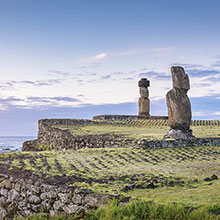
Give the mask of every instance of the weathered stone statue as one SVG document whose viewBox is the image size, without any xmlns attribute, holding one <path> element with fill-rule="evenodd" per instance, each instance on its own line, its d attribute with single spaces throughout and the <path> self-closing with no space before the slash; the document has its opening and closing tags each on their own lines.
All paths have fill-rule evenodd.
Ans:
<svg viewBox="0 0 220 220">
<path fill-rule="evenodd" d="M 190 88 L 189 79 L 183 68 L 179 66 L 175 66 L 171 68 L 173 84 L 173 88 L 167 93 L 166 98 L 167 105 L 168 109 L 168 122 L 171 129 L 165 137 L 168 138 L 182 139 L 193 138 L 191 129 L 190 131 L 191 116 L 192 118 L 191 111 L 191 106 L 190 101 L 187 95 L 187 92 Z"/>
<path fill-rule="evenodd" d="M 138 101 L 139 109 L 139 116 L 144 116 L 149 117 L 150 105 L 149 94 L 148 88 L 150 85 L 149 79 L 148 81 L 147 78 L 142 78 L 138 83 L 139 89 L 140 87 L 139 93 L 140 91 L 140 96 L 141 96 Z"/>
</svg>

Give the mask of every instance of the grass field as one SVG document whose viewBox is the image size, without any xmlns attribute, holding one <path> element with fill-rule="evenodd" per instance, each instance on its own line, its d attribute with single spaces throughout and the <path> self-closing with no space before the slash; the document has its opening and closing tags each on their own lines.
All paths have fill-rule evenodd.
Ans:
<svg viewBox="0 0 220 220">
<path fill-rule="evenodd" d="M 26 170 L 31 170 L 41 177 L 54 177 L 62 179 L 63 175 L 70 177 L 74 176 L 80 179 L 80 181 L 68 181 L 68 185 L 75 185 L 89 188 L 96 192 L 112 194 L 122 194 L 134 198 L 152 200 L 159 202 L 170 202 L 174 201 L 191 205 L 197 205 L 205 203 L 220 203 L 220 180 L 215 180 L 207 182 L 203 178 L 210 177 L 214 174 L 220 177 L 220 147 L 206 146 L 208 147 L 195 147 L 164 149 L 154 149 L 150 150 L 121 148 L 115 149 L 90 149 L 74 151 L 56 152 L 7 153 L 0 155 L 0 163 L 10 165 L 11 171 L 16 167 Z M 154 187 L 150 187 L 152 182 Z M 128 186 L 128 190 L 122 190 L 127 188 Z"/>
<path fill-rule="evenodd" d="M 126 138 L 131 138 L 138 139 L 142 138 L 157 139 L 162 139 L 165 134 L 169 131 L 168 120 L 113 120 L 115 121 L 110 120 L 106 120 L 102 122 L 101 120 L 102 124 L 87 124 L 65 125 L 61 125 L 57 124 L 52 126 L 57 128 L 70 131 L 72 135 L 78 135 L 105 134 L 107 133 L 123 135 Z M 199 120 L 192 121 L 191 129 L 193 130 L 193 134 L 197 137 L 201 138 L 210 137 L 220 137 L 220 124 L 218 120 L 214 121 L 215 120 L 209 120 L 205 121 Z"/>
<path fill-rule="evenodd" d="M 41 179 L 51 179 L 59 183 L 91 189 L 95 192 L 120 195 L 131 197 L 134 201 L 153 201 L 159 204 L 168 204 L 174 202 L 185 206 L 196 207 L 203 205 L 211 205 L 220 204 L 220 180 L 216 178 L 214 180 L 204 181 L 207 177 L 211 178 L 214 174 L 220 177 L 220 147 L 216 146 L 196 146 L 192 147 L 184 147 L 153 149 L 125 148 L 99 148 L 63 151 L 19 152 L 4 153 L 0 154 L 0 164 L 7 165 L 9 170 L 16 171 L 18 167 L 21 173 L 23 169 L 31 171 Z M 167 125 L 167 121 L 151 120 L 126 120 L 124 121 L 107 121 L 103 124 L 72 125 L 70 126 L 56 125 L 56 127 L 63 129 L 68 129 L 73 135 L 116 133 L 137 139 L 142 138 L 160 139 L 170 129 Z M 193 121 L 191 127 L 196 137 L 219 137 L 220 131 L 219 121 Z"/>
</svg>

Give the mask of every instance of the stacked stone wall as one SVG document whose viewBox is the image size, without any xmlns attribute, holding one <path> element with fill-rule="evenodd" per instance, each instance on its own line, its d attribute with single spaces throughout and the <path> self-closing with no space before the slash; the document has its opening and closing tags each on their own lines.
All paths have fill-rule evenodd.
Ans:
<svg viewBox="0 0 220 220">
<path fill-rule="evenodd" d="M 109 134 L 87 135 L 81 135 L 75 136 L 71 134 L 68 130 L 64 130 L 57 128 L 51 126 L 60 124 L 64 125 L 95 124 L 103 124 L 106 122 L 98 121 L 87 120 L 65 119 L 42 119 L 44 120 L 39 120 L 38 125 L 38 140 L 26 141 L 23 145 L 23 151 L 37 150 L 42 149 L 39 146 L 47 146 L 52 148 L 50 149 L 61 150 L 73 149 L 94 148 L 117 147 L 129 147 L 134 146 L 134 140 L 127 138 L 123 138 L 119 135 L 113 134 Z M 42 147 L 43 151 L 46 149 Z"/>
<path fill-rule="evenodd" d="M 147 119 L 151 120 L 149 119 L 160 120 L 168 120 L 168 116 L 151 116 L 135 115 L 96 115 L 98 116 L 93 116 L 93 120 L 128 120 Z"/>
<path fill-rule="evenodd" d="M 94 148 L 117 147 L 134 147 L 155 148 L 173 147 L 196 146 L 202 146 L 209 145 L 211 146 L 220 145 L 220 138 L 194 138 L 182 140 L 183 139 L 171 140 L 147 140 L 143 139 L 137 143 L 137 140 L 126 138 L 122 136 L 114 134 L 83 135 L 73 136 L 68 130 L 64 130 L 57 128 L 53 127 L 53 125 L 63 125 L 86 124 L 106 124 L 106 121 L 79 120 L 75 119 L 44 119 L 39 121 L 39 131 L 37 140 L 27 141 L 23 144 L 23 151 L 36 150 L 46 150 L 45 148 L 41 148 L 38 146 L 42 145 L 49 146 L 49 149 L 62 150 L 73 149 Z M 114 120 L 108 123 L 114 123 Z M 157 117 L 162 117 L 160 116 L 154 116 Z"/>
<path fill-rule="evenodd" d="M 46 184 L 41 182 L 29 180 L 19 179 L 14 178 L 4 174 L 0 174 L 0 220 L 8 219 L 12 219 L 17 216 L 21 217 L 25 217 L 30 215 L 37 214 L 42 213 L 40 212 L 48 213 L 53 216 L 58 213 L 67 214 L 82 214 L 88 209 L 95 208 L 99 206 L 112 197 L 111 195 L 98 194 L 92 193 L 92 191 L 88 189 L 78 188 L 64 187 L 60 187 Z"/>
<path fill-rule="evenodd" d="M 150 140 L 143 139 L 137 143 L 136 147 L 140 147 L 146 149 L 166 148 L 182 147 L 192 146 L 220 146 L 220 138 L 195 138 L 191 139 L 186 139 L 168 140 L 154 140 L 150 141 Z"/>
</svg>

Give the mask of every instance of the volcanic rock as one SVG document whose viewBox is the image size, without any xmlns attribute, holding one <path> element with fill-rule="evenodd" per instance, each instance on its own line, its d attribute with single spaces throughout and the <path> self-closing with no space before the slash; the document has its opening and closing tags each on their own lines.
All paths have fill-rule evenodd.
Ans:
<svg viewBox="0 0 220 220">
<path fill-rule="evenodd" d="M 183 139 L 192 138 L 192 131 L 190 130 L 191 116 L 192 118 L 191 110 L 191 106 L 190 101 L 187 95 L 187 92 L 190 88 L 188 75 L 185 72 L 183 68 L 179 66 L 176 66 L 171 68 L 173 84 L 173 88 L 167 93 L 166 98 L 167 105 L 168 109 L 168 122 L 171 129 L 165 137 L 168 138 Z"/>
</svg>

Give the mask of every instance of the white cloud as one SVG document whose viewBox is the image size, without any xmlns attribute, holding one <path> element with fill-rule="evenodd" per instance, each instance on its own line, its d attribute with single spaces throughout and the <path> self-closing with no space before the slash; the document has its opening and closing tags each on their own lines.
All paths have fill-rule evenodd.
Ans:
<svg viewBox="0 0 220 220">
<path fill-rule="evenodd" d="M 212 113 L 213 114 L 211 115 L 220 116 L 220 111 L 219 111 Z"/>
<path fill-rule="evenodd" d="M 98 54 L 94 56 L 87 59 L 87 62 L 92 62 L 103 59 L 107 57 L 107 53 L 101 53 L 99 54 Z"/>
<path fill-rule="evenodd" d="M 195 113 L 194 111 L 192 115 L 195 116 L 204 116 L 208 115 L 201 111 L 195 111 Z"/>
</svg>

